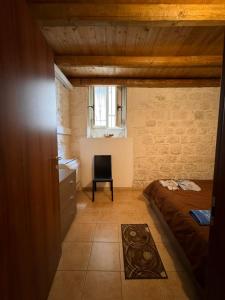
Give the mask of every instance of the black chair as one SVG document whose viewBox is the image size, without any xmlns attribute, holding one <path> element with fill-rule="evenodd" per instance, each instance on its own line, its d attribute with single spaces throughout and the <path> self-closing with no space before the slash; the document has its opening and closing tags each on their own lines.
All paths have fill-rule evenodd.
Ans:
<svg viewBox="0 0 225 300">
<path fill-rule="evenodd" d="M 112 176 L 111 159 L 111 155 L 95 155 L 94 158 L 94 175 L 92 189 L 92 201 L 94 201 L 94 193 L 97 189 L 96 183 L 99 182 L 110 182 L 110 186 L 112 197 L 112 202 L 113 200 L 113 181 Z"/>
</svg>

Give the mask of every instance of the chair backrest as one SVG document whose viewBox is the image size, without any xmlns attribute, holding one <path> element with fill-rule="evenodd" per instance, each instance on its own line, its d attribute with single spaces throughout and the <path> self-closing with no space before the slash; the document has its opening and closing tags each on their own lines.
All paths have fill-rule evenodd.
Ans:
<svg viewBox="0 0 225 300">
<path fill-rule="evenodd" d="M 103 178 L 108 179 L 112 177 L 111 162 L 111 155 L 95 155 L 94 158 L 94 178 Z"/>
</svg>

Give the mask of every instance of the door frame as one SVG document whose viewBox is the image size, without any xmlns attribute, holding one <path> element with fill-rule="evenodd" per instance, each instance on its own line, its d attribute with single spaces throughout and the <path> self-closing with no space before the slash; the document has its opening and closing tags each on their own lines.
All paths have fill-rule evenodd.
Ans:
<svg viewBox="0 0 225 300">
<path fill-rule="evenodd" d="M 225 230 L 225 47 L 224 45 L 223 61 L 221 82 L 220 97 L 219 111 L 217 135 L 214 174 L 213 184 L 212 205 L 212 213 L 210 229 L 209 240 L 208 272 L 207 277 L 207 300 L 218 300 L 225 299 L 225 233 L 222 231 Z M 224 44 L 225 46 L 225 39 Z"/>
</svg>

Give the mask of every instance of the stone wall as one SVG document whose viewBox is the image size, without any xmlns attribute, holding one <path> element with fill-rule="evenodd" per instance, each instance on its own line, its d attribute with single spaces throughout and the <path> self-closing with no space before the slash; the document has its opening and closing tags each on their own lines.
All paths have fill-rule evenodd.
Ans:
<svg viewBox="0 0 225 300">
<path fill-rule="evenodd" d="M 84 137 L 87 137 L 87 115 L 88 97 L 89 93 L 87 87 L 81 87 L 79 88 L 74 88 L 71 92 L 70 119 L 71 117 L 71 129 L 72 133 L 71 140 L 71 151 L 73 155 L 73 157 L 80 157 L 80 139 Z"/>
<path fill-rule="evenodd" d="M 57 79 L 56 78 L 56 82 L 57 104 L 57 132 L 58 152 L 58 156 L 60 156 L 64 158 L 70 158 L 71 156 L 71 139 L 70 132 L 69 134 L 71 124 L 70 119 L 70 91 L 68 88 L 64 87 L 62 83 Z"/>
<path fill-rule="evenodd" d="M 155 179 L 164 178 L 182 178 L 211 179 L 213 175 L 214 157 L 219 98 L 219 88 L 162 88 L 158 89 L 138 88 L 128 88 L 127 107 L 127 123 L 128 137 L 133 138 L 133 171 L 134 169 L 133 186 L 136 188 L 142 188 Z M 88 88 L 75 88 L 72 94 L 70 112 L 72 133 L 71 146 L 73 156 L 80 157 L 80 139 L 87 136 L 87 110 Z"/>
<path fill-rule="evenodd" d="M 150 89 L 130 88 L 128 91 L 128 105 L 127 118 L 128 136 L 133 137 L 134 157 L 134 178 L 133 183 L 134 187 L 143 187 L 153 180 L 161 178 L 182 178 L 211 179 L 213 175 L 217 121 L 218 115 L 219 93 L 219 88 L 172 88 Z"/>
</svg>

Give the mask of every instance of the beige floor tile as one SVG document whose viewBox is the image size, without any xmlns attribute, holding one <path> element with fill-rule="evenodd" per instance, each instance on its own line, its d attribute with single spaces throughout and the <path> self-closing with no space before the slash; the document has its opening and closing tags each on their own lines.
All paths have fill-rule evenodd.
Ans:
<svg viewBox="0 0 225 300">
<path fill-rule="evenodd" d="M 122 300 L 121 283 L 120 272 L 111 272 L 93 271 L 89 271 L 88 270 L 84 288 L 83 300 Z"/>
<path fill-rule="evenodd" d="M 152 222 L 152 217 L 150 212 L 148 211 L 146 207 L 140 208 L 141 207 L 136 207 L 136 210 L 140 216 L 151 218 L 150 219 Z"/>
<path fill-rule="evenodd" d="M 129 210 L 119 211 L 118 214 L 118 222 L 121 224 L 138 224 L 141 222 L 139 222 L 140 220 L 139 215 L 137 209 L 133 210 Z"/>
<path fill-rule="evenodd" d="M 78 214 L 82 213 L 88 206 L 88 204 L 86 203 L 78 203 L 76 204 L 77 212 Z"/>
<path fill-rule="evenodd" d="M 79 223 L 98 223 L 100 215 L 100 212 L 97 208 L 96 210 L 92 209 L 84 209 L 84 210 L 75 216 L 74 222 Z"/>
<path fill-rule="evenodd" d="M 84 192 L 80 191 L 76 193 L 76 203 L 78 204 L 82 204 L 86 203 L 87 204 L 90 200 L 89 198 Z"/>
<path fill-rule="evenodd" d="M 137 214 L 138 219 L 138 223 L 142 224 L 146 224 L 153 223 L 152 218 L 151 220 L 150 216 L 145 215 L 141 215 Z"/>
<path fill-rule="evenodd" d="M 120 271 L 120 267 L 119 248 L 119 243 L 108 243 L 97 242 L 93 243 L 90 259 L 88 267 L 88 270 L 94 270 L 113 271 Z"/>
<path fill-rule="evenodd" d="M 83 271 L 57 271 L 55 276 L 51 290 L 49 295 L 48 300 L 81 300 L 82 294 L 82 290 L 84 282 L 85 276 L 85 272 Z"/>
<path fill-rule="evenodd" d="M 112 210 L 104 210 L 106 211 L 102 211 L 100 216 L 99 218 L 99 222 L 97 223 L 109 223 L 113 224 L 114 222 L 114 224 L 118 223 L 118 213 L 116 211 Z"/>
<path fill-rule="evenodd" d="M 138 213 L 133 212 L 131 212 L 126 213 L 122 213 L 118 214 L 118 223 L 121 224 L 140 224 L 140 217 L 136 214 Z"/>
<path fill-rule="evenodd" d="M 103 216 L 105 215 L 112 214 L 116 214 L 114 215 L 118 214 L 117 210 L 113 207 L 115 206 L 109 205 L 106 206 L 100 209 L 101 213 Z"/>
<path fill-rule="evenodd" d="M 130 203 L 127 203 L 123 204 L 115 205 L 115 208 L 117 212 L 126 214 L 127 213 L 134 213 L 136 212 L 137 214 L 137 210 L 136 206 L 132 206 Z"/>
<path fill-rule="evenodd" d="M 59 263 L 58 270 L 86 270 L 87 268 L 88 263 L 91 251 L 91 248 L 92 244 L 87 242 L 65 242 L 63 243 L 62 252 L 62 256 Z"/>
<path fill-rule="evenodd" d="M 101 212 L 109 209 L 113 209 L 115 207 L 115 203 L 113 202 L 103 202 L 100 200 L 98 201 L 90 202 L 88 205 L 88 207 L 96 209 L 100 209 Z"/>
<path fill-rule="evenodd" d="M 119 238 L 119 242 L 122 243 L 122 237 L 121 224 L 118 224 L 118 228 Z"/>
<path fill-rule="evenodd" d="M 108 203 L 112 203 L 113 202 L 111 198 L 111 191 L 106 190 L 104 191 L 99 189 L 99 191 L 98 189 L 96 193 L 95 191 L 95 200 L 93 201 L 97 202 L 96 201 Z"/>
<path fill-rule="evenodd" d="M 197 300 L 195 289 L 191 281 L 184 271 L 184 268 L 172 247 L 168 238 L 160 223 L 151 208 L 147 205 L 140 191 L 115 191 L 115 201 L 111 203 L 110 193 L 99 191 L 96 194 L 95 202 L 91 202 L 91 193 L 86 193 L 80 192 L 78 202 L 78 213 L 63 245 L 63 254 L 59 266 L 59 270 L 88 270 L 84 292 L 82 300 L 100 299 L 121 299 L 120 286 L 120 281 L 118 281 L 118 275 L 124 270 L 123 259 L 123 254 L 121 234 L 121 224 L 138 223 L 147 223 L 149 227 L 169 278 L 166 280 L 125 280 L 123 271 L 121 273 L 123 297 L 124 300 L 134 300 L 157 299 L 170 300 L 174 299 L 181 300 Z M 52 289 L 50 296 L 49 300 L 55 300 L 80 299 L 83 279 L 84 271 L 66 272 L 58 271 Z M 74 296 L 75 286 L 78 293 Z"/>
<path fill-rule="evenodd" d="M 194 284 L 191 281 L 185 272 L 168 272 L 168 280 L 163 281 L 163 290 L 165 294 L 166 299 L 170 300 L 174 299 L 185 300 L 197 300 L 198 298 Z"/>
<path fill-rule="evenodd" d="M 151 223 L 147 223 L 149 227 L 150 231 L 155 242 L 156 243 L 169 243 L 169 239 L 168 237 L 162 228 L 162 227 L 152 222 Z"/>
<path fill-rule="evenodd" d="M 94 231 L 95 231 L 96 224 L 90 223 L 81 223 L 73 222 L 66 236 L 64 241 L 77 242 L 88 242 L 93 240 Z"/>
<path fill-rule="evenodd" d="M 121 242 L 120 244 L 120 263 L 121 271 L 124 271 L 124 263 L 123 250 L 123 246 Z"/>
<path fill-rule="evenodd" d="M 125 280 L 124 272 L 121 273 L 122 283 L 122 292 L 124 300 L 134 300 L 132 299 L 139 300 L 173 300 L 197 300 L 197 298 L 194 286 L 192 285 L 185 274 L 186 273 L 168 272 L 168 279 L 156 279 L 134 280 Z"/>
<path fill-rule="evenodd" d="M 167 272 L 170 271 L 184 271 L 184 267 L 177 256 L 173 250 L 169 245 L 170 244 L 162 243 L 156 243 L 156 246 L 165 268 Z"/>
<path fill-rule="evenodd" d="M 94 236 L 93 240 L 99 242 L 119 242 L 118 224 L 110 224 L 106 223 L 108 224 L 97 224 L 96 228 L 95 229 Z"/>
<path fill-rule="evenodd" d="M 114 203 L 116 207 L 118 204 L 119 206 L 122 205 L 128 205 L 132 203 L 133 201 L 133 200 L 128 198 L 128 197 L 125 196 L 122 198 L 118 196 L 120 195 L 116 196 L 115 197 Z"/>
<path fill-rule="evenodd" d="M 94 207 L 87 205 L 84 209 L 79 212 L 78 215 L 82 215 L 81 216 L 85 214 L 98 214 L 100 211 L 101 210 L 96 207 Z"/>
<path fill-rule="evenodd" d="M 162 279 L 164 280 L 157 279 L 145 280 L 146 279 L 138 280 L 125 280 L 124 274 L 122 271 L 121 275 L 122 281 L 122 292 L 123 300 L 166 300 L 166 298 L 164 298 L 164 295 L 162 289 L 162 284 L 161 282 L 166 279 Z M 175 299 L 178 300 L 180 299 Z"/>
</svg>

